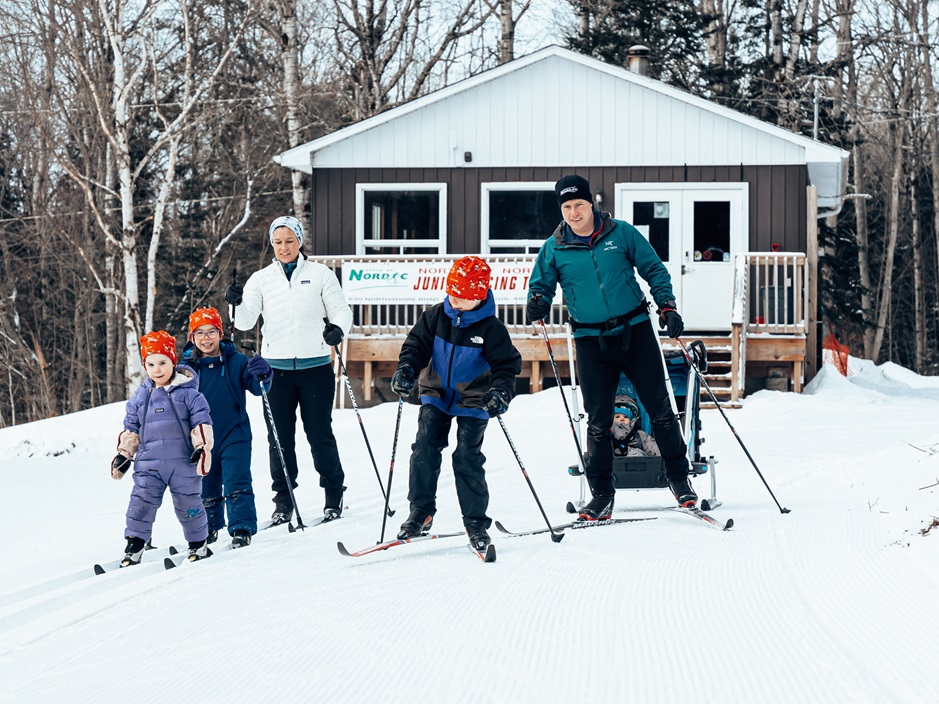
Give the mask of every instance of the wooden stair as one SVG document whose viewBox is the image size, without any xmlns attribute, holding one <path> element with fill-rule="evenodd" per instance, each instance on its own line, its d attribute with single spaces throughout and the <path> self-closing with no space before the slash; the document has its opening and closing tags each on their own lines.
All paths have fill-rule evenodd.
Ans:
<svg viewBox="0 0 939 704">
<path fill-rule="evenodd" d="M 732 339 L 730 334 L 708 333 L 699 335 L 692 333 L 688 333 L 681 338 L 686 348 L 693 342 L 699 340 L 703 343 L 707 351 L 707 361 L 708 369 L 703 375 L 705 380 L 720 404 L 724 407 L 740 407 L 739 401 L 735 404 L 731 402 L 732 396 L 731 390 L 732 380 Z M 713 401 L 702 384 L 700 398 L 701 408 L 715 408 Z M 670 338 L 661 336 L 660 340 L 663 350 L 680 350 L 678 344 Z"/>
</svg>

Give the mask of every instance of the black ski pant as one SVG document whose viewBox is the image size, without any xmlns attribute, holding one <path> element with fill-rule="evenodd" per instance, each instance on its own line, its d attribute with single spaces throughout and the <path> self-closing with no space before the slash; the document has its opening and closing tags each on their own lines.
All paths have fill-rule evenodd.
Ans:
<svg viewBox="0 0 939 704">
<path fill-rule="evenodd" d="M 667 478 L 671 480 L 687 478 L 689 464 L 679 422 L 668 395 L 662 352 L 650 319 L 632 326 L 624 335 L 597 337 L 575 337 L 579 378 L 588 424 L 586 476 L 593 495 L 611 495 L 615 492 L 612 474 L 613 449 L 611 432 L 615 399 L 621 372 L 632 382 L 642 404 L 650 415 L 652 434 L 662 454 Z"/>
<path fill-rule="evenodd" d="M 329 364 L 300 370 L 274 370 L 274 377 L 268 396 L 276 430 L 293 488 L 297 487 L 298 468 L 295 447 L 298 406 L 304 430 L 312 452 L 314 466 L 320 477 L 320 486 L 326 490 L 326 506 L 337 506 L 343 490 L 344 474 L 340 460 L 336 440 L 331 427 L 331 414 L 335 392 L 335 377 Z M 272 488 L 276 493 L 275 501 L 289 502 L 289 492 L 269 420 L 265 414 L 267 424 Z"/>
<path fill-rule="evenodd" d="M 436 494 L 442 459 L 442 452 L 446 447 L 453 417 L 428 403 L 420 408 L 417 434 L 410 459 L 408 499 L 412 510 L 433 516 L 436 512 Z M 473 522 L 481 522 L 487 529 L 492 523 L 486 514 L 489 498 L 484 469 L 485 458 L 481 449 L 488 420 L 456 415 L 457 433 L 456 449 L 451 457 L 457 494 L 465 526 Z"/>
</svg>

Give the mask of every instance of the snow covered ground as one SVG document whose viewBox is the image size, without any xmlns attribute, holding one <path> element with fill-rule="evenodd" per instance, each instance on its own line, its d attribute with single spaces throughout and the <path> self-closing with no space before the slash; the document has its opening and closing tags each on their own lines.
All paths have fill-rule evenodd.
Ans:
<svg viewBox="0 0 939 704">
<path fill-rule="evenodd" d="M 727 414 L 788 514 L 782 516 L 716 409 L 702 412 L 706 452 L 718 458 L 718 517 L 737 522 L 729 533 L 663 508 L 672 503 L 665 490 L 618 493 L 617 516 L 654 515 L 655 520 L 571 532 L 557 545 L 544 535 L 512 539 L 492 531 L 499 561 L 483 565 L 459 538 L 415 544 L 360 558 L 341 557 L 336 541 L 356 550 L 376 542 L 381 529 L 381 496 L 353 410 L 337 411 L 335 425 L 349 485 L 344 519 L 300 533 L 263 531 L 249 548 L 168 572 L 161 566 L 166 547 L 183 542 L 168 496 L 157 518 L 153 551 L 142 566 L 96 577 L 91 564 L 119 557 L 130 479 L 114 483 L 107 472 L 123 413 L 123 403 L 0 431 L 0 514 L 4 527 L 0 596 L 0 702 L 267 702 L 271 701 L 490 702 L 932 702 L 939 687 L 935 637 L 939 630 L 939 528 L 921 534 L 939 515 L 939 383 L 896 366 L 852 361 L 854 375 L 846 380 L 827 367 L 802 395 L 761 391 Z M 566 522 L 565 502 L 579 497 L 579 482 L 565 473 L 575 456 L 570 429 L 557 388 L 515 400 L 504 419 L 552 522 Z M 499 425 L 491 423 L 485 443 L 492 515 L 512 530 L 545 525 Z M 407 461 L 418 409 L 405 405 L 392 492 L 391 536 L 406 515 Z M 396 403 L 361 411 L 383 480 L 387 477 Z M 261 406 L 255 404 L 255 486 L 262 519 L 271 509 Z M 435 528 L 442 532 L 462 528 L 449 465 L 444 463 Z M 307 523 L 319 514 L 323 496 L 304 450 L 298 497 Z M 695 487 L 705 497 L 709 481 L 699 477 Z"/>
</svg>

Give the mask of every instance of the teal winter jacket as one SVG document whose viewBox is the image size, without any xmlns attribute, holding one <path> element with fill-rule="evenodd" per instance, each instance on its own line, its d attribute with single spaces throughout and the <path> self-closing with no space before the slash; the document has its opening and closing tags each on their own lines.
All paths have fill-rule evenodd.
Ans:
<svg viewBox="0 0 939 704">
<path fill-rule="evenodd" d="M 594 210 L 595 221 L 602 225 L 587 243 L 574 235 L 569 226 L 563 221 L 540 248 L 529 283 L 529 298 L 539 294 L 550 300 L 554 297 L 556 286 L 560 284 L 571 319 L 576 323 L 597 324 L 636 310 L 643 301 L 643 295 L 635 276 L 637 272 L 647 283 L 656 304 L 660 306 L 674 300 L 669 273 L 650 244 L 635 227 L 626 222 L 613 219 L 609 213 Z M 578 329 L 574 336 L 599 335 L 599 329 Z M 644 312 L 628 321 L 634 324 L 649 318 Z"/>
</svg>

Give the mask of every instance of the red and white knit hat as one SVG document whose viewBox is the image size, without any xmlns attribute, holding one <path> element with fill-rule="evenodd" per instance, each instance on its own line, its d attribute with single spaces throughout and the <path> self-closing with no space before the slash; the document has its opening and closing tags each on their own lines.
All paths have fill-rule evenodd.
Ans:
<svg viewBox="0 0 939 704">
<path fill-rule="evenodd" d="M 486 298 L 490 283 L 491 270 L 488 264 L 481 258 L 474 256 L 468 256 L 456 261 L 448 274 L 446 284 L 446 293 L 455 297 L 468 300 L 482 300 Z"/>
<path fill-rule="evenodd" d="M 150 332 L 140 338 L 141 351 L 141 355 L 143 362 L 150 354 L 162 354 L 170 358 L 175 366 L 177 362 L 176 339 L 164 330 Z"/>
<path fill-rule="evenodd" d="M 194 311 L 189 317 L 189 337 L 191 338 L 195 330 L 204 325 L 211 325 L 223 332 L 224 327 L 220 315 L 216 308 L 210 307 L 208 308 L 200 308 Z"/>
</svg>

